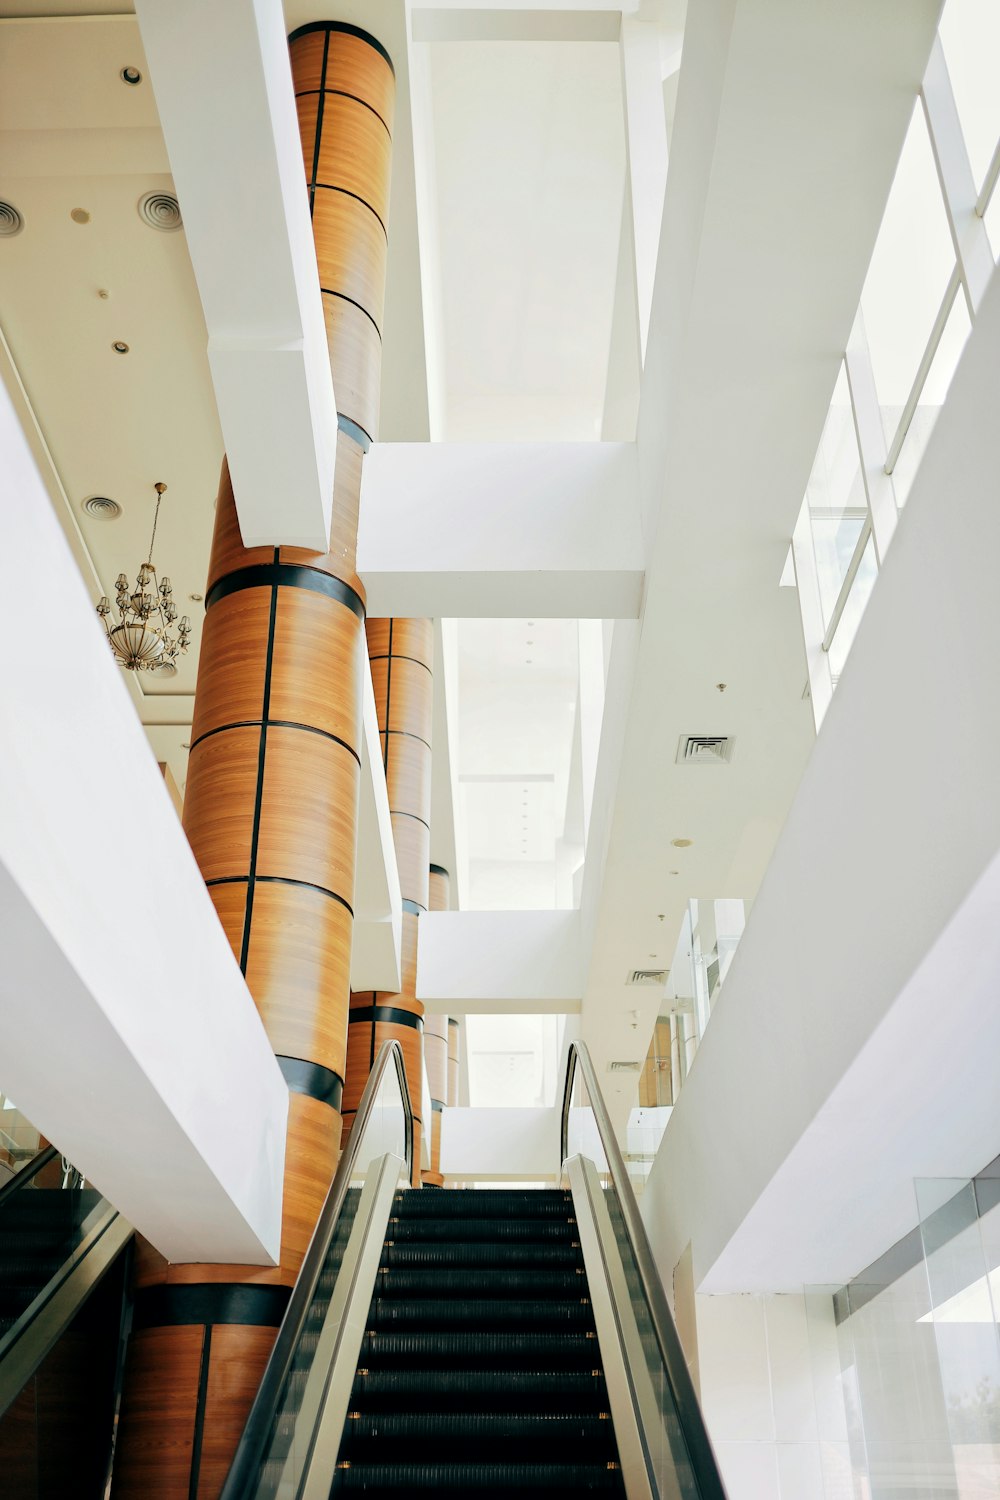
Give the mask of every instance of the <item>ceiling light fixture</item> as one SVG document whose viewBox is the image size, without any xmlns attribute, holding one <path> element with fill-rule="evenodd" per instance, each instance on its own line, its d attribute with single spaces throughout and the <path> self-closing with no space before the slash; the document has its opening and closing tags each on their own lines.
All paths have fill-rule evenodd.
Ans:
<svg viewBox="0 0 1000 1500">
<path fill-rule="evenodd" d="M 172 586 L 168 576 L 158 580 L 152 557 L 161 500 L 167 486 L 161 481 L 154 485 L 157 499 L 147 560 L 139 567 L 135 589 L 130 595 L 127 574 L 120 573 L 116 581 L 116 605 L 120 623 L 110 625 L 111 605 L 107 596 L 102 596 L 96 607 L 114 654 L 123 668 L 135 671 L 154 671 L 169 676 L 175 672 L 177 657 L 187 652 L 190 641 L 191 623 L 187 614 L 180 618 L 176 636 L 170 631 L 177 617 L 177 609 L 172 600 Z"/>
<path fill-rule="evenodd" d="M 672 846 L 678 848 L 686 848 L 692 846 L 693 840 L 686 838 L 676 838 L 671 841 Z"/>
<path fill-rule="evenodd" d="M 119 354 L 128 354 L 130 346 L 125 341 L 117 340 L 113 342 L 112 347 L 115 352 Z"/>
<path fill-rule="evenodd" d="M 120 76 L 123 82 L 130 86 L 135 86 L 142 82 L 142 72 L 133 66 L 126 66 L 121 69 Z"/>
</svg>

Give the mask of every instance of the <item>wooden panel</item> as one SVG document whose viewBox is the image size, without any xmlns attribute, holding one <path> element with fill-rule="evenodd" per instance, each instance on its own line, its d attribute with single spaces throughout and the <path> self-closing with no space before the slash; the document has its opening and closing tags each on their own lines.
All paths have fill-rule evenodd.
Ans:
<svg viewBox="0 0 1000 1500">
<path fill-rule="evenodd" d="M 422 1182 L 424 1186 L 442 1187 L 444 1179 L 440 1169 L 442 1125 L 442 1114 L 436 1110 L 432 1112 L 429 1124 L 430 1132 L 430 1169 L 422 1170 Z"/>
<path fill-rule="evenodd" d="M 390 650 L 390 627 L 391 627 L 391 653 L 422 663 L 429 671 L 433 672 L 433 624 L 431 620 L 400 617 L 392 618 L 379 617 L 366 620 L 369 656 L 373 658 L 388 654 Z"/>
<path fill-rule="evenodd" d="M 337 443 L 330 550 L 326 553 L 318 553 L 305 548 L 285 546 L 280 548 L 279 557 L 280 562 L 310 566 L 342 579 L 364 597 L 364 592 L 356 573 L 357 526 L 362 464 L 362 452 L 359 446 L 344 433 L 338 433 Z"/>
<path fill-rule="evenodd" d="M 392 127 L 395 83 L 391 67 L 377 50 L 362 39 L 344 33 L 330 32 L 325 82 L 326 89 L 341 91 L 364 99 L 381 117 L 390 131 Z M 321 83 L 324 43 L 324 33 L 314 32 L 293 41 L 290 48 L 295 93 L 319 89 Z"/>
<path fill-rule="evenodd" d="M 216 1325 L 212 1331 L 199 1475 L 198 1500 L 217 1500 L 276 1336 L 276 1329 L 233 1325 Z"/>
<path fill-rule="evenodd" d="M 341 1130 L 341 1115 L 325 1104 L 301 1094 L 290 1091 L 282 1218 L 280 1264 L 276 1267 L 257 1267 L 240 1264 L 216 1263 L 169 1264 L 141 1240 L 137 1242 L 135 1286 L 159 1284 L 225 1283 L 293 1285 L 337 1164 Z"/>
<path fill-rule="evenodd" d="M 269 717 L 308 725 L 340 738 L 359 752 L 363 655 L 363 627 L 357 616 L 344 604 L 307 589 L 282 587 L 278 590 Z"/>
<path fill-rule="evenodd" d="M 394 734 L 388 736 L 380 735 L 380 741 L 386 766 L 386 780 L 390 811 L 410 813 L 429 824 L 431 812 L 431 750 L 423 741 L 409 736 Z"/>
<path fill-rule="evenodd" d="M 428 861 L 430 846 L 430 835 L 428 827 L 412 818 L 392 813 L 391 822 L 402 896 L 426 909 L 428 898 Z"/>
<path fill-rule="evenodd" d="M 0 1473 L 3 1477 L 3 1494 L 6 1500 L 34 1500 L 39 1494 L 38 1426 L 36 1416 L 36 1383 L 33 1377 L 0 1418 Z"/>
<path fill-rule="evenodd" d="M 371 665 L 380 729 L 412 734 L 432 744 L 433 679 L 423 666 L 411 659 L 394 654 L 390 657 L 374 657 Z M 388 725 L 386 722 L 388 698 Z"/>
<path fill-rule="evenodd" d="M 341 193 L 317 193 L 313 205 L 313 227 L 321 287 L 348 297 L 367 312 L 378 328 L 382 330 L 387 245 L 386 238 L 381 226 L 368 207 L 355 199 Z"/>
<path fill-rule="evenodd" d="M 251 727 L 232 730 L 203 741 L 190 752 L 184 811 L 184 828 L 204 878 L 208 880 L 220 877 L 246 874 L 249 868 L 251 840 L 258 768 L 260 729 Z"/>
<path fill-rule="evenodd" d="M 322 299 L 328 344 L 338 411 L 358 424 L 373 440 L 377 440 L 380 402 L 380 380 L 382 347 L 378 332 L 364 312 L 342 298 L 324 294 Z"/>
<path fill-rule="evenodd" d="M 307 731 L 273 726 L 268 730 L 257 854 L 257 874 L 304 881 L 331 890 L 353 905 L 360 773 L 356 760 L 342 745 Z M 238 731 L 216 738 L 230 740 Z"/>
<path fill-rule="evenodd" d="M 237 516 L 228 462 L 224 458 L 216 510 L 216 516 L 206 593 L 219 578 L 239 568 L 273 561 L 274 551 L 272 547 L 260 546 L 249 549 L 244 547 Z"/>
<path fill-rule="evenodd" d="M 204 622 L 191 739 L 196 742 L 200 736 L 221 726 L 245 720 L 260 719 L 263 707 L 265 667 L 272 591 L 269 587 L 247 589 L 220 599 L 207 611 Z"/>
<path fill-rule="evenodd" d="M 188 1500 L 191 1457 L 204 1331 L 200 1325 L 134 1330 L 129 1342 L 126 1375 L 115 1464 L 114 1500 Z"/>
<path fill-rule="evenodd" d="M 378 1021 L 375 1027 L 375 1054 L 386 1040 L 395 1039 L 400 1043 L 415 1117 L 420 1118 L 422 1114 L 422 1076 L 423 1060 L 422 1037 L 420 1031 L 413 1027 Z"/>
<path fill-rule="evenodd" d="M 428 911 L 446 911 L 450 909 L 450 880 L 449 875 L 438 868 L 431 868 L 429 872 L 429 900 Z"/>
<path fill-rule="evenodd" d="M 314 160 L 316 164 L 315 181 L 321 191 L 324 186 L 344 189 L 366 202 L 386 225 L 388 221 L 389 182 L 391 158 L 391 141 L 383 123 L 374 112 L 359 100 L 327 92 L 324 99 L 321 142 L 317 160 L 314 148 L 319 94 L 305 94 L 296 99 L 307 182 L 312 180 Z"/>
<path fill-rule="evenodd" d="M 246 978 L 276 1053 L 315 1061 L 344 1077 L 350 985 L 350 965 L 353 918 L 343 906 L 318 892 L 296 886 L 258 883 L 255 889 Z"/>
<path fill-rule="evenodd" d="M 209 894 L 235 957 L 239 960 L 241 955 L 246 908 L 247 885 L 240 882 L 209 887 Z"/>
</svg>

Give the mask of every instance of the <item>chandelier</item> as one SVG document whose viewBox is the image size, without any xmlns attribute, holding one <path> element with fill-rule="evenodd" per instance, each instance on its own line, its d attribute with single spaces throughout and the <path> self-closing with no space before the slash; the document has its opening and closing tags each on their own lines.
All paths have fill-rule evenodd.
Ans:
<svg viewBox="0 0 1000 1500">
<path fill-rule="evenodd" d="M 102 596 L 96 607 L 114 654 L 123 668 L 135 671 L 153 671 L 171 675 L 176 671 L 177 658 L 188 650 L 192 623 L 187 615 L 180 617 L 175 635 L 172 628 L 177 618 L 177 608 L 172 599 L 172 586 L 168 576 L 158 580 L 152 557 L 161 500 L 167 486 L 161 481 L 154 485 L 157 497 L 147 561 L 140 566 L 133 592 L 126 574 L 121 572 L 116 579 L 116 607 L 119 619 L 117 624 L 111 624 L 112 608 L 107 596 Z"/>
</svg>

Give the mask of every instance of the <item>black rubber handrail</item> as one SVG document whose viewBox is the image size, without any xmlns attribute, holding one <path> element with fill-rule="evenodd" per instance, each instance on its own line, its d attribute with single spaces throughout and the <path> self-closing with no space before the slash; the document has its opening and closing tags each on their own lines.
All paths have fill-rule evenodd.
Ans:
<svg viewBox="0 0 1000 1500">
<path fill-rule="evenodd" d="M 50 1145 L 35 1155 L 28 1164 L 20 1169 L 0 1190 L 0 1209 L 18 1190 L 22 1188 L 50 1162 L 59 1155 L 57 1147 Z"/>
<path fill-rule="evenodd" d="M 618 1201 L 679 1422 L 701 1500 L 727 1500 L 690 1373 L 623 1159 L 586 1044 L 579 1042 L 570 1043 L 562 1107 L 560 1155 L 561 1164 L 567 1160 L 569 1119 L 576 1067 L 580 1067 Z"/>
<path fill-rule="evenodd" d="M 352 1174 L 382 1081 L 391 1060 L 395 1063 L 402 1100 L 405 1125 L 405 1157 L 409 1181 L 413 1179 L 414 1119 L 401 1046 L 395 1039 L 381 1044 L 355 1115 L 348 1145 L 343 1153 L 304 1259 L 219 1500 L 250 1500 L 256 1489 L 260 1465 L 272 1429 L 280 1398 L 343 1209 Z"/>
</svg>

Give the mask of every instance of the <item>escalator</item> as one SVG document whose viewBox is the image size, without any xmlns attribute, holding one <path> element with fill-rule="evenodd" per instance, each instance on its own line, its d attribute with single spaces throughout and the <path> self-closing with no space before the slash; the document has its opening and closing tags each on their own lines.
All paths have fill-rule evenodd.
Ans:
<svg viewBox="0 0 1000 1500">
<path fill-rule="evenodd" d="M 0 1486 L 5 1500 L 99 1500 L 105 1493 L 110 1465 L 117 1392 L 120 1378 L 132 1230 L 98 1191 L 85 1187 L 71 1169 L 62 1165 L 55 1149 L 48 1146 L 0 1188 Z"/>
<path fill-rule="evenodd" d="M 725 1494 L 662 1287 L 590 1059 L 582 1043 L 571 1046 L 562 1113 L 561 1163 L 566 1186 L 557 1190 L 412 1190 L 412 1114 L 398 1041 L 382 1044 L 220 1500 L 324 1500 L 353 1493 L 379 1497 L 441 1493 L 467 1499 L 516 1493 L 522 1499 L 595 1493 L 644 1500 L 725 1500 Z M 572 1146 L 581 1134 L 588 1154 Z"/>
</svg>

